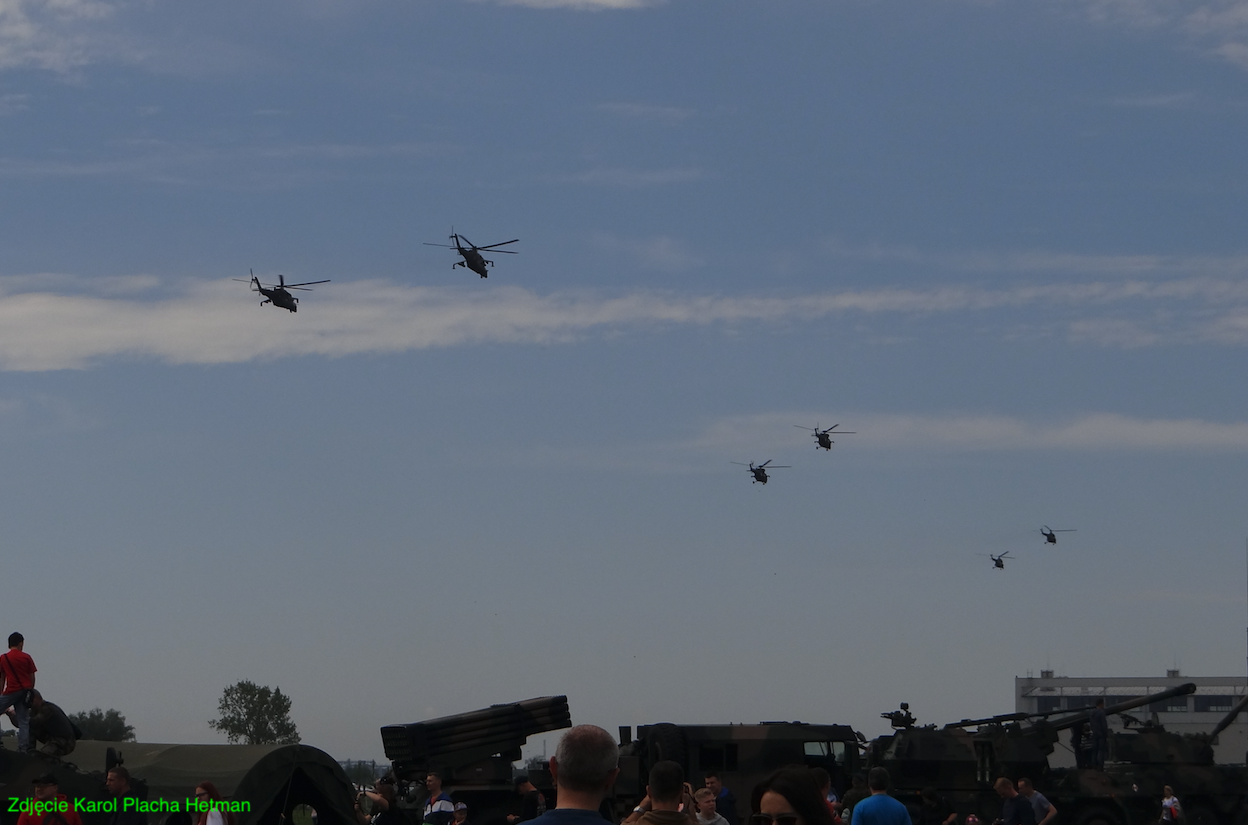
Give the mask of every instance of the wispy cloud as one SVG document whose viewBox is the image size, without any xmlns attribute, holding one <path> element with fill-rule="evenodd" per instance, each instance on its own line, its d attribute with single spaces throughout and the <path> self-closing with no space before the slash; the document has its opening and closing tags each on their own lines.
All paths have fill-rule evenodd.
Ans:
<svg viewBox="0 0 1248 825">
<path fill-rule="evenodd" d="M 691 181 L 704 177 L 702 170 L 695 168 L 683 168 L 648 170 L 635 170 L 619 168 L 595 168 L 573 176 L 569 180 L 580 183 L 636 188 L 665 185 Z"/>
<path fill-rule="evenodd" d="M 620 116 L 642 120 L 647 120 L 671 123 L 680 122 L 691 118 L 695 113 L 694 109 L 633 103 L 616 102 L 599 104 L 596 108 L 601 111 Z"/>
<path fill-rule="evenodd" d="M 672 272 L 686 271 L 703 265 L 704 260 L 692 253 L 689 245 L 667 236 L 660 236 L 644 239 L 624 239 L 603 232 L 594 237 L 594 244 L 608 252 L 624 252 L 630 254 L 645 267 Z"/>
<path fill-rule="evenodd" d="M 978 334 L 1008 336 L 1036 309 L 1044 310 L 1047 333 L 1110 346 L 1201 342 L 1228 345 L 1248 344 L 1248 282 L 1203 279 L 1057 284 L 990 289 L 957 285 L 927 290 L 901 289 L 852 290 L 793 296 L 722 296 L 651 292 L 608 294 L 587 291 L 540 294 L 511 286 L 482 289 L 413 287 L 378 281 L 355 281 L 348 291 L 329 285 L 297 315 L 254 307 L 239 283 L 214 281 L 174 290 L 147 276 L 101 282 L 46 275 L 0 279 L 0 370 L 43 370 L 85 367 L 101 359 L 123 356 L 152 358 L 171 363 L 222 363 L 303 355 L 340 356 L 491 343 L 567 342 L 588 335 L 655 326 L 765 323 L 780 328 L 849 313 L 878 319 L 891 314 L 926 317 L 955 314 L 997 312 L 995 330 L 977 321 Z M 1137 321 L 1142 313 L 1152 319 L 1147 327 Z M 885 336 L 890 328 L 876 320 Z"/>
<path fill-rule="evenodd" d="M 659 4 L 664 0 L 492 0 L 502 5 L 514 5 L 540 9 L 611 10 L 635 9 Z"/>
<path fill-rule="evenodd" d="M 1218 56 L 1248 70 L 1248 0 L 1208 0 L 1184 3 L 1171 0 L 1066 0 L 1094 21 L 1143 29 L 1164 29 L 1173 31 L 1194 47 Z"/>
<path fill-rule="evenodd" d="M 727 417 L 713 422 L 686 446 L 715 451 L 757 449 L 779 450 L 792 445 L 792 425 L 842 422 L 842 428 L 856 433 L 837 440 L 837 449 L 976 452 L 1018 450 L 1235 452 L 1248 451 L 1248 422 L 1214 422 L 1195 419 L 1141 419 L 1110 413 L 1093 413 L 1057 423 L 1028 421 L 1012 417 L 984 415 L 920 416 L 888 413 L 792 411 L 749 416 Z"/>
<path fill-rule="evenodd" d="M 99 47 L 101 39 L 97 28 L 100 20 L 113 14 L 114 6 L 99 0 L 0 0 L 0 68 L 29 67 L 66 72 L 90 62 Z"/>
<path fill-rule="evenodd" d="M 951 271 L 1018 274 L 1037 273 L 1077 274 L 1099 276 L 1203 275 L 1222 276 L 1248 274 L 1248 255 L 1217 255 L 1088 254 L 1043 250 L 1000 251 L 972 250 L 945 252 L 898 246 L 849 244 L 833 238 L 824 244 L 826 252 L 846 259 L 870 262 L 891 262 L 937 267 Z"/>
</svg>

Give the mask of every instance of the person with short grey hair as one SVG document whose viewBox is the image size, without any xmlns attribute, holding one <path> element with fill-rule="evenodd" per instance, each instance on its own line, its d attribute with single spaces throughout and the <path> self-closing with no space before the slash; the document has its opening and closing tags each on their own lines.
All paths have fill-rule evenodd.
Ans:
<svg viewBox="0 0 1248 825">
<path fill-rule="evenodd" d="M 602 825 L 604 819 L 599 813 L 599 809 L 608 791 L 614 784 L 619 773 L 619 746 L 607 731 L 595 725 L 579 725 L 572 728 L 561 738 L 554 756 L 549 759 L 549 769 L 556 786 L 556 807 L 529 821 L 525 825 Z"/>
</svg>

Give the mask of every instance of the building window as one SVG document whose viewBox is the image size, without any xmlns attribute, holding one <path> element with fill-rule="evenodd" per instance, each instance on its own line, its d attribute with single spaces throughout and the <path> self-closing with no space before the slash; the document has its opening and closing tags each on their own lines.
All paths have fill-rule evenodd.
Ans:
<svg viewBox="0 0 1248 825">
<path fill-rule="evenodd" d="M 1167 713 L 1188 712 L 1188 702 L 1186 696 L 1180 696 L 1157 702 L 1150 703 L 1149 708 L 1150 712 Z"/>
<path fill-rule="evenodd" d="M 1041 696 L 1036 697 L 1037 713 L 1047 713 L 1062 710 L 1062 697 L 1058 696 Z"/>
<path fill-rule="evenodd" d="M 1230 711 L 1234 703 L 1235 697 L 1228 695 L 1199 695 L 1194 697 L 1196 712 L 1226 712 Z"/>
</svg>

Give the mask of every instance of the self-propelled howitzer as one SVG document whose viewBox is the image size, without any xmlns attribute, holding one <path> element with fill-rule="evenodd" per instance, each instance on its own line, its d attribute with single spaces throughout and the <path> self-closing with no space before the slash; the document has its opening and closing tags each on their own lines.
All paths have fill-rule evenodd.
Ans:
<svg viewBox="0 0 1248 825">
<path fill-rule="evenodd" d="M 1001 775 L 1014 780 L 1024 776 L 1031 779 L 1037 788 L 1046 794 L 1057 786 L 1067 771 L 1050 769 L 1048 761 L 1060 732 L 1086 723 L 1093 708 L 1064 713 L 1054 720 L 1055 714 L 1008 714 L 978 719 L 967 719 L 938 728 L 934 725 L 918 726 L 905 705 L 902 710 L 882 715 L 898 729 L 892 734 L 872 740 L 867 749 L 868 765 L 886 767 L 892 780 L 892 793 L 908 805 L 917 808 L 919 791 L 930 786 L 950 802 L 960 815 L 975 814 L 983 821 L 990 822 L 1000 814 L 1000 800 L 991 785 Z M 1195 685 L 1189 684 L 1112 705 L 1105 709 L 1108 716 L 1195 691 Z M 1071 798 L 1066 801 L 1072 812 L 1078 807 Z"/>
</svg>

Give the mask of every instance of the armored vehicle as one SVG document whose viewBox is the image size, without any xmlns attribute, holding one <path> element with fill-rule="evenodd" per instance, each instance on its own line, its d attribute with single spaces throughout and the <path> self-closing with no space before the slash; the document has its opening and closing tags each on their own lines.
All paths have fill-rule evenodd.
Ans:
<svg viewBox="0 0 1248 825">
<path fill-rule="evenodd" d="M 759 724 L 714 725 L 680 725 L 665 723 L 639 726 L 634 740 L 629 727 L 620 728 L 621 770 L 615 789 L 614 807 L 617 815 L 623 814 L 643 798 L 650 767 L 656 762 L 669 759 L 682 764 L 688 781 L 695 787 L 700 787 L 706 772 L 716 772 L 723 784 L 737 799 L 739 821 L 746 821 L 751 793 L 755 785 L 776 769 L 785 765 L 798 764 L 825 768 L 832 777 L 834 787 L 845 789 L 853 773 L 861 769 L 860 744 L 866 740 L 850 726 L 809 724 L 798 722 L 764 722 Z"/>
<path fill-rule="evenodd" d="M 1016 780 L 1025 776 L 1057 806 L 1064 822 L 1073 825 L 1145 825 L 1158 819 L 1161 785 L 1155 795 L 1146 795 L 1143 787 L 1136 794 L 1140 805 L 1127 805 L 1123 795 L 1135 784 L 1131 771 L 1079 769 L 1049 769 L 1048 758 L 1062 730 L 1079 730 L 1089 719 L 1091 708 L 1049 719 L 1057 714 L 1011 714 L 957 722 L 938 729 L 935 725 L 919 726 L 904 704 L 901 710 L 883 714 L 897 730 L 893 734 L 874 739 L 867 748 L 867 764 L 888 768 L 892 782 L 892 793 L 916 811 L 921 789 L 933 786 L 961 816 L 976 814 L 982 822 L 991 822 L 1000 814 L 1001 800 L 991 786 L 999 776 Z M 1106 714 L 1115 714 L 1196 691 L 1195 685 L 1189 684 L 1105 707 Z M 1145 801 L 1151 818 L 1143 815 Z M 1119 745 L 1125 754 L 1129 746 Z"/>
<path fill-rule="evenodd" d="M 514 792 L 512 763 L 520 759 L 522 746 L 530 735 L 572 726 L 566 695 L 538 698 L 430 720 L 381 728 L 383 746 L 399 785 L 400 807 L 409 811 L 409 818 L 418 823 L 428 794 L 423 782 L 431 770 L 442 777 L 444 791 L 452 794 L 456 801 L 468 804 L 473 825 L 505 825 L 507 813 L 518 813 L 521 798 Z M 546 798 L 548 807 L 554 806 L 554 787 L 547 767 L 527 771 L 530 780 Z"/>
</svg>

